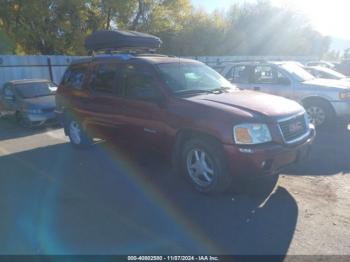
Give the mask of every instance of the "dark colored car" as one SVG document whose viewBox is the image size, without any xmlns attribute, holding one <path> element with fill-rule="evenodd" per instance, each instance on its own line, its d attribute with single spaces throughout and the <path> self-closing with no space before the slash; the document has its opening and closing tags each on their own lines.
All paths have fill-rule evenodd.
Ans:
<svg viewBox="0 0 350 262">
<path fill-rule="evenodd" d="M 68 135 L 72 144 L 77 147 L 85 147 L 92 144 L 92 138 L 112 130 L 112 135 L 120 139 L 128 140 L 137 145 L 142 145 L 144 149 L 155 148 L 172 157 L 174 165 L 187 176 L 197 190 L 204 192 L 215 192 L 227 189 L 234 178 L 275 179 L 282 168 L 297 161 L 305 156 L 315 136 L 315 130 L 308 122 L 304 109 L 297 103 L 288 99 L 252 91 L 242 91 L 236 88 L 218 73 L 198 61 L 151 54 L 153 55 L 103 55 L 74 62 L 67 70 L 56 94 L 57 113 L 62 121 L 66 135 Z"/>
<path fill-rule="evenodd" d="M 55 94 L 57 87 L 55 84 L 47 80 L 41 79 L 27 79 L 23 80 L 15 80 L 5 83 L 2 88 L 0 94 L 0 112 L 3 114 L 14 114 L 21 125 L 27 127 L 34 126 L 38 126 L 49 123 L 55 122 L 56 116 L 54 111 L 55 109 Z"/>
</svg>

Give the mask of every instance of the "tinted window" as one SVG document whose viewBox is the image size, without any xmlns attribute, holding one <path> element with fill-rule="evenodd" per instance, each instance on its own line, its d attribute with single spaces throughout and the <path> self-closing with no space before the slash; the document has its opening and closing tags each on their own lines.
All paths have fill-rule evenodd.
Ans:
<svg viewBox="0 0 350 262">
<path fill-rule="evenodd" d="M 95 71 L 92 76 L 91 84 L 90 85 L 93 90 L 101 92 L 110 93 L 114 93 L 115 91 L 115 86 L 117 75 L 117 66 L 114 64 L 102 64 L 97 66 Z"/>
<path fill-rule="evenodd" d="M 277 84 L 288 84 L 289 80 L 281 73 L 273 67 L 267 65 L 263 65 L 261 66 L 256 66 L 254 72 L 254 83 Z"/>
<path fill-rule="evenodd" d="M 62 85 L 72 88 L 81 89 L 85 75 L 86 69 L 86 67 L 72 67 L 74 68 L 69 68 L 65 73 L 62 80 Z"/>
<path fill-rule="evenodd" d="M 145 100 L 150 100 L 160 96 L 159 90 L 156 87 L 154 74 L 150 69 L 145 66 L 139 65 L 125 65 L 122 69 L 122 77 L 124 85 L 123 92 L 124 95 L 129 98 Z"/>
<path fill-rule="evenodd" d="M 240 65 L 232 68 L 231 75 L 233 82 L 238 83 L 248 83 L 252 82 L 253 73 L 252 71 L 252 67 L 250 66 L 244 65 Z"/>
<path fill-rule="evenodd" d="M 18 94 L 23 98 L 31 98 L 45 96 L 49 96 L 54 94 L 50 87 L 54 85 L 48 82 L 38 82 L 36 83 L 29 83 L 17 84 L 16 83 L 15 88 Z"/>
</svg>

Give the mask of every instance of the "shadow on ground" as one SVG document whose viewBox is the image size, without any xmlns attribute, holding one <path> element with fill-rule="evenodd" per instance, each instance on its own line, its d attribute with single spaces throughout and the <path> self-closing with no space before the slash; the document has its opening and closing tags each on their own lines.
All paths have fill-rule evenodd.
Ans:
<svg viewBox="0 0 350 262">
<path fill-rule="evenodd" d="M 318 176 L 334 175 L 340 173 L 350 173 L 350 163 L 349 159 L 350 153 L 350 131 L 346 129 L 345 124 L 340 126 L 337 128 L 317 131 L 317 135 L 311 151 L 309 159 L 305 160 L 301 163 L 288 169 L 284 173 L 291 175 Z"/>
<path fill-rule="evenodd" d="M 7 254 L 168 254 L 286 254 L 295 230 L 298 213 L 298 207 L 292 196 L 284 188 L 279 187 L 267 198 L 262 197 L 238 196 L 231 193 L 214 196 L 206 196 L 195 192 L 185 180 L 170 174 L 170 165 L 157 156 L 133 154 L 102 143 L 87 151 L 73 149 L 70 145 L 65 143 L 0 157 L 0 210 L 5 210 L 0 221 L 0 253 Z M 130 155 L 136 156 L 131 160 Z"/>
<path fill-rule="evenodd" d="M 0 141 L 2 140 L 13 139 L 22 137 L 29 136 L 46 132 L 50 130 L 54 130 L 60 128 L 61 128 L 58 124 L 54 125 L 28 128 L 21 127 L 17 122 L 14 116 L 10 115 L 5 115 L 7 116 L 0 116 Z"/>
</svg>

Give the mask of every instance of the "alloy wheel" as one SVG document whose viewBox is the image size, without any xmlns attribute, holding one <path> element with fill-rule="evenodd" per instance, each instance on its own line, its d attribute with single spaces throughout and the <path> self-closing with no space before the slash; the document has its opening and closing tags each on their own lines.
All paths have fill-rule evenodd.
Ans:
<svg viewBox="0 0 350 262">
<path fill-rule="evenodd" d="M 306 110 L 309 121 L 316 126 L 321 126 L 326 120 L 326 112 L 321 107 L 315 106 L 311 106 L 306 109 L 308 110 Z"/>
<path fill-rule="evenodd" d="M 215 173 L 213 161 L 211 157 L 204 150 L 196 148 L 189 151 L 186 158 L 187 170 L 189 175 L 193 181 L 195 183 L 199 186 L 202 187 L 206 187 L 210 186 L 213 182 Z"/>
<path fill-rule="evenodd" d="M 81 130 L 79 125 L 78 122 L 73 120 L 73 121 L 70 122 L 69 127 L 69 133 L 72 140 L 74 144 L 78 144 L 77 145 L 81 143 Z"/>
</svg>

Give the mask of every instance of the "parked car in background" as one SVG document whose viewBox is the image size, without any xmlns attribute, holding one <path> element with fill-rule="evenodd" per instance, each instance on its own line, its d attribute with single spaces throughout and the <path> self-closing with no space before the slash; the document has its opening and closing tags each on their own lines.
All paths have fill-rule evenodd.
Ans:
<svg viewBox="0 0 350 262">
<path fill-rule="evenodd" d="M 292 99 L 298 102 L 305 107 L 310 122 L 319 127 L 333 124 L 335 117 L 350 117 L 350 83 L 344 81 L 324 79 L 318 79 L 316 78 L 300 66 L 293 62 L 286 62 L 280 61 L 278 62 L 252 62 L 228 63 L 221 73 L 225 77 L 240 88 L 254 90 L 277 95 Z"/>
<path fill-rule="evenodd" d="M 320 66 L 304 66 L 304 69 L 313 75 L 314 77 L 319 78 L 330 79 L 346 81 L 350 81 L 350 78 L 332 69 Z"/>
<path fill-rule="evenodd" d="M 334 69 L 335 68 L 335 64 L 325 61 L 309 61 L 311 62 L 306 62 L 305 65 L 308 66 L 316 66 L 323 67 L 331 69 Z"/>
<path fill-rule="evenodd" d="M 56 97 L 58 114 L 72 145 L 79 147 L 86 147 L 92 144 L 92 138 L 106 133 L 124 141 L 129 141 L 145 150 L 152 148 L 172 157 L 174 165 L 184 174 L 198 191 L 207 193 L 222 191 L 230 187 L 233 178 L 251 179 L 257 182 L 257 187 L 263 187 L 262 180 L 277 181 L 278 174 L 283 167 L 296 162 L 305 157 L 315 136 L 314 128 L 309 124 L 304 110 L 298 103 L 281 97 L 249 91 L 242 91 L 236 88 L 215 71 L 198 61 L 153 54 L 138 54 L 132 55 L 121 54 L 98 56 L 73 62 L 64 75 L 62 82 L 59 86 Z"/>
<path fill-rule="evenodd" d="M 350 60 L 344 60 L 342 61 L 338 64 L 336 66 L 336 70 L 341 73 L 345 75 L 350 77 Z"/>
<path fill-rule="evenodd" d="M 3 85 L 0 95 L 0 112 L 3 114 L 13 114 L 21 125 L 26 127 L 37 126 L 54 122 L 56 117 L 54 110 L 55 110 L 55 93 L 58 87 L 53 83 L 44 79 L 26 79 L 24 80 L 15 80 L 7 82 Z"/>
</svg>

